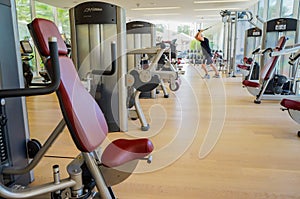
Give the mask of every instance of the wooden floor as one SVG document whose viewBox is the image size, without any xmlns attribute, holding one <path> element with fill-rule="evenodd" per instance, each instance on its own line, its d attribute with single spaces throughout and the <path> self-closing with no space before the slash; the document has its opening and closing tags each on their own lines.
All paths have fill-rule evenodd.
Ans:
<svg viewBox="0 0 300 199">
<path fill-rule="evenodd" d="M 283 199 L 300 198 L 300 140 L 296 134 L 300 126 L 290 119 L 287 112 L 282 112 L 278 101 L 264 101 L 259 105 L 253 103 L 254 98 L 246 90 L 241 87 L 241 78 L 226 78 L 205 80 L 201 78 L 201 69 L 196 66 L 185 66 L 186 73 L 182 78 L 182 85 L 178 91 L 170 94 L 170 98 L 164 99 L 161 94 L 155 99 L 148 99 L 142 100 L 142 106 L 150 124 L 149 132 L 141 132 L 138 121 L 129 121 L 129 131 L 125 133 L 110 133 L 108 141 L 122 137 L 149 137 L 155 145 L 152 164 L 140 163 L 135 174 L 121 184 L 112 188 L 119 199 L 201 199 Z M 54 95 L 27 98 L 31 137 L 38 139 L 43 142 L 61 118 L 56 99 Z M 33 185 L 52 180 L 51 168 L 53 164 L 60 164 L 62 175 L 66 176 L 64 167 L 71 159 L 45 157 L 35 170 L 35 181 Z M 67 129 L 47 154 L 47 156 L 75 157 L 79 152 L 72 142 Z"/>
</svg>

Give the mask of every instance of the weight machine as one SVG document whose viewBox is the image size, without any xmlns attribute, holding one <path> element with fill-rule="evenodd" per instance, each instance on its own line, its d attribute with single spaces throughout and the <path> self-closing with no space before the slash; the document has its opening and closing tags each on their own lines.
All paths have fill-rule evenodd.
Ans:
<svg viewBox="0 0 300 199">
<path fill-rule="evenodd" d="M 52 182 L 29 188 L 25 186 L 8 187 L 4 182 L 0 182 L 0 197 L 9 198 L 32 198 L 36 196 L 50 197 L 53 199 L 71 199 L 95 198 L 112 199 L 116 198 L 113 193 L 111 186 L 120 183 L 130 176 L 137 164 L 138 160 L 145 159 L 151 163 L 151 157 L 146 157 L 152 152 L 153 148 L 151 141 L 145 138 L 129 140 L 125 139 L 114 140 L 102 152 L 100 146 L 108 132 L 108 127 L 103 114 L 96 102 L 84 87 L 79 78 L 72 61 L 67 55 L 67 49 L 61 37 L 58 29 L 54 23 L 48 20 L 42 19 L 35 19 L 29 26 L 32 35 L 37 48 L 42 57 L 47 57 L 45 64 L 48 73 L 52 81 L 44 87 L 34 88 L 16 88 L 0 89 L 0 95 L 2 99 L 17 98 L 21 96 L 28 96 L 48 94 L 52 92 L 56 92 L 62 112 L 63 118 L 48 138 L 40 150 L 36 153 L 31 161 L 20 165 L 6 165 L 1 170 L 1 176 L 14 175 L 21 175 L 28 174 L 40 161 L 47 151 L 55 141 L 66 126 L 71 134 L 74 143 L 82 153 L 70 163 L 67 168 L 69 177 L 65 179 L 60 179 L 59 168 L 58 164 L 53 166 L 53 175 L 54 181 Z M 19 131 L 13 131 L 9 133 L 17 133 L 13 139 L 14 145 L 18 144 L 15 141 Z M 14 112 L 14 119 L 18 116 L 25 116 L 20 112 Z M 94 190 L 95 186 L 98 192 Z M 47 196 L 43 194 L 51 194 Z M 20 147 L 23 145 L 16 145 Z"/>
<path fill-rule="evenodd" d="M 252 13 L 249 11 L 237 11 L 225 10 L 220 12 L 221 17 L 224 24 L 224 29 L 223 48 L 224 58 L 227 62 L 227 71 L 230 76 L 235 77 L 236 77 L 237 67 L 236 69 L 237 63 L 237 61 L 242 59 L 244 50 L 241 48 L 238 49 L 239 46 L 243 46 L 244 38 L 245 36 L 243 31 L 241 31 L 244 27 L 245 29 L 247 28 L 242 26 L 246 24 L 242 22 L 246 22 L 256 27 L 256 25 L 252 22 L 253 18 Z"/>
<path fill-rule="evenodd" d="M 91 92 L 104 113 L 108 123 L 110 132 L 122 131 L 126 132 L 128 128 L 128 118 L 126 102 L 127 96 L 127 89 L 125 84 L 124 77 L 127 71 L 126 54 L 126 33 L 125 10 L 118 6 L 112 4 L 101 2 L 84 2 L 70 9 L 71 34 L 72 42 L 72 58 L 77 69 L 81 79 L 85 79 L 89 73 L 93 76 L 91 82 Z M 111 42 L 115 43 L 115 51 L 111 51 Z"/>
<path fill-rule="evenodd" d="M 6 98 L 2 95 L 0 95 L 0 169 L 2 172 L 4 168 L 12 166 L 19 167 L 28 164 L 30 160 L 27 155 L 26 145 L 29 138 L 29 131 L 25 99 L 20 97 Z M 24 82 L 20 50 L 20 45 L 18 35 L 15 1 L 4 0 L 0 0 L 0 11 L 1 15 L 0 20 L 0 90 L 9 89 L 19 89 L 24 87 Z M 17 184 L 26 185 L 33 180 L 33 173 L 31 172 L 19 175 L 1 173 L 0 178 L 0 184 L 12 187 Z"/>
<path fill-rule="evenodd" d="M 298 72 L 299 63 L 297 61 L 299 56 L 294 57 L 294 53 L 300 50 L 300 46 L 286 46 L 287 40 L 286 36 L 281 36 L 275 48 L 267 48 L 259 52 L 266 57 L 269 56 L 269 60 L 262 68 L 260 72 L 260 79 L 256 81 L 254 80 L 244 80 L 243 84 L 248 90 L 252 95 L 256 96 L 256 99 L 253 101 L 257 104 L 261 104 L 261 100 L 279 100 L 285 97 L 292 98 L 296 98 L 300 97 L 295 93 L 299 93 L 297 86 L 295 86 Z M 289 55 L 289 64 L 292 69 L 292 78 L 286 78 L 285 76 L 276 74 L 276 72 L 280 58 L 286 55 Z M 284 88 L 288 84 L 288 89 Z"/>
</svg>

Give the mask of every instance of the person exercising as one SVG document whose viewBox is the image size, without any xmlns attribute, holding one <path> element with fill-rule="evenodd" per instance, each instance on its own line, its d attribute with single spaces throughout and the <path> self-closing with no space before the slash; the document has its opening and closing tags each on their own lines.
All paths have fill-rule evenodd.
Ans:
<svg viewBox="0 0 300 199">
<path fill-rule="evenodd" d="M 206 65 L 210 65 L 213 69 L 215 73 L 214 78 L 219 78 L 220 76 L 218 71 L 214 63 L 212 58 L 213 56 L 211 52 L 211 49 L 209 45 L 209 40 L 205 37 L 203 35 L 203 31 L 205 30 L 198 30 L 197 35 L 196 33 L 195 39 L 201 42 L 201 46 L 203 55 L 204 55 L 204 59 L 202 65 L 201 65 L 204 71 L 205 71 L 205 75 L 204 78 L 209 79 L 210 77 L 209 73 L 208 75 L 208 69 L 207 71 Z"/>
</svg>

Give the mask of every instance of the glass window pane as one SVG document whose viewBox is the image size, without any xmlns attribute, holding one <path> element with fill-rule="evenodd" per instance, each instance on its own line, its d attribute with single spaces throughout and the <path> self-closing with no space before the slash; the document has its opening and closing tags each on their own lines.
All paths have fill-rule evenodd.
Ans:
<svg viewBox="0 0 300 199">
<path fill-rule="evenodd" d="M 54 21 L 53 7 L 49 5 L 35 1 L 35 5 L 36 15 L 37 18 L 42 18 L 47 19 L 53 21 Z"/>
<path fill-rule="evenodd" d="M 258 16 L 261 18 L 265 17 L 263 16 L 264 12 L 264 0 L 260 0 L 258 4 Z"/>
<path fill-rule="evenodd" d="M 300 8 L 300 2 L 299 0 L 298 7 L 298 19 L 300 19 L 300 10 L 299 12 Z"/>
<path fill-rule="evenodd" d="M 17 16 L 18 23 L 19 39 L 22 40 L 26 40 L 30 41 L 31 46 L 33 46 L 33 43 L 31 39 L 31 36 L 28 29 L 27 24 L 31 22 L 31 15 L 30 4 L 30 0 L 16 0 L 16 4 Z M 37 68 L 36 65 L 36 59 L 31 59 L 27 61 L 23 61 L 30 66 L 30 69 L 33 73 L 33 75 L 36 75 Z M 27 60 L 25 59 L 29 56 L 22 54 L 21 55 L 22 59 Z M 35 57 L 35 53 L 34 53 L 31 55 Z"/>
<path fill-rule="evenodd" d="M 280 17 L 280 0 L 269 0 L 268 5 L 268 19 L 271 19 Z"/>
<path fill-rule="evenodd" d="M 69 11 L 65 9 L 57 8 L 57 23 L 58 23 L 57 25 L 61 33 L 65 38 L 63 39 L 69 40 L 70 38 L 70 28 L 69 15 Z"/>
<path fill-rule="evenodd" d="M 289 18 L 293 17 L 293 12 L 294 0 L 282 0 L 282 6 L 281 17 L 291 17 Z"/>
<path fill-rule="evenodd" d="M 22 40 L 30 38 L 30 34 L 27 27 L 27 24 L 31 22 L 31 17 L 30 4 L 29 0 L 16 0 L 16 6 L 18 23 L 19 35 L 20 40 Z"/>
</svg>

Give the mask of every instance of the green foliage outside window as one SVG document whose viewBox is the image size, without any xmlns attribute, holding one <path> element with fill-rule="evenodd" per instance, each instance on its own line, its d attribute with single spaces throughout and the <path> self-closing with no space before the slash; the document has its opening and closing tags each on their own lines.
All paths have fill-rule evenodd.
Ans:
<svg viewBox="0 0 300 199">
<path fill-rule="evenodd" d="M 177 32 L 178 34 L 181 33 L 185 33 L 183 34 L 189 35 L 191 30 L 190 31 L 190 26 L 188 25 L 180 25 L 182 26 L 178 26 L 177 28 Z"/>
<path fill-rule="evenodd" d="M 35 9 L 35 17 L 41 18 L 48 19 L 57 23 L 57 27 L 58 26 L 61 33 L 68 39 L 70 38 L 70 31 L 69 14 L 68 10 L 54 7 L 53 6 L 38 2 L 39 1 L 34 1 Z M 31 10 L 31 0 L 15 0 L 16 4 L 17 18 L 18 21 L 19 37 L 20 40 L 30 40 L 31 36 L 26 25 L 32 21 Z M 37 74 L 39 70 L 43 69 L 43 65 L 39 60 L 38 55 L 35 56 L 36 60 L 33 59 L 31 64 L 32 66 L 32 70 Z M 38 67 L 35 66 L 38 65 Z"/>
</svg>

